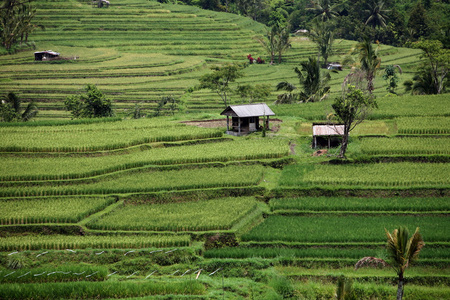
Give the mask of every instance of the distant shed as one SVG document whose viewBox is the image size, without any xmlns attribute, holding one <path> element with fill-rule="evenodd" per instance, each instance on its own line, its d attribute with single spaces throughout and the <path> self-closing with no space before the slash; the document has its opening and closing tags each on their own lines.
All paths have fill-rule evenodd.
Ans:
<svg viewBox="0 0 450 300">
<path fill-rule="evenodd" d="M 39 51 L 34 53 L 35 59 L 37 61 L 48 60 L 58 58 L 60 54 L 54 51 L 50 50 L 47 50 L 43 51 Z"/>
<path fill-rule="evenodd" d="M 264 103 L 257 103 L 259 104 L 237 105 L 228 106 L 220 115 L 227 115 L 227 134 L 238 136 L 259 130 L 261 127 L 259 123 L 259 118 L 265 116 L 266 128 L 269 129 L 269 116 L 275 116 L 274 112 Z M 230 116 L 231 118 L 231 125 L 230 122 Z"/>
<path fill-rule="evenodd" d="M 328 148 L 330 148 L 333 143 L 339 138 L 343 136 L 344 132 L 344 125 L 340 124 L 329 124 L 317 123 L 313 123 L 313 147 L 316 148 L 318 144 L 322 144 L 321 141 L 322 140 L 326 139 Z"/>
</svg>

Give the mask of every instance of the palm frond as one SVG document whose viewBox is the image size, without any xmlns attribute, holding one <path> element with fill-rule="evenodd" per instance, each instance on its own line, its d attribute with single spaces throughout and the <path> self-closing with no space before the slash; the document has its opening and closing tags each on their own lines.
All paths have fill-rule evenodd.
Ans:
<svg viewBox="0 0 450 300">
<path fill-rule="evenodd" d="M 417 227 L 415 232 L 412 236 L 408 241 L 407 246 L 407 251 L 406 256 L 408 260 L 408 264 L 416 260 L 418 257 L 421 250 L 425 245 L 423 241 L 422 235 L 419 232 L 419 227 Z"/>
<path fill-rule="evenodd" d="M 385 261 L 382 259 L 374 257 L 364 257 L 358 261 L 355 265 L 355 270 L 357 270 L 363 267 L 382 267 L 389 266 L 389 264 Z"/>
<path fill-rule="evenodd" d="M 400 65 L 392 65 L 398 69 L 400 74 L 402 74 L 402 67 L 401 69 Z"/>
<path fill-rule="evenodd" d="M 21 115 L 22 122 L 23 121 L 27 121 L 36 116 L 38 112 L 37 106 L 36 106 L 34 101 L 31 101 L 27 106 L 25 110 Z"/>
<path fill-rule="evenodd" d="M 20 108 L 21 102 L 18 96 L 13 92 L 9 92 L 6 97 L 5 99 L 8 104 L 9 102 L 14 109 L 16 113 L 20 113 Z"/>
<path fill-rule="evenodd" d="M 279 82 L 276 87 L 277 92 L 278 91 L 283 90 L 287 90 L 285 91 L 291 92 L 297 88 L 296 86 L 286 81 L 282 81 L 284 82 Z"/>
</svg>

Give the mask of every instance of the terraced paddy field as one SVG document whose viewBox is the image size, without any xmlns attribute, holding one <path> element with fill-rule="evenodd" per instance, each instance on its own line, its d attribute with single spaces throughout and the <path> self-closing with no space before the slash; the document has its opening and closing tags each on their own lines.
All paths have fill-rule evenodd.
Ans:
<svg viewBox="0 0 450 300">
<path fill-rule="evenodd" d="M 214 63 L 245 61 L 247 54 L 265 55 L 255 37 L 265 32 L 261 24 L 234 15 L 205 11 L 193 7 L 138 0 L 116 1 L 107 9 L 98 9 L 83 1 L 38 1 L 37 22 L 46 26 L 46 31 L 35 30 L 33 38 L 39 49 L 52 49 L 77 60 L 34 63 L 32 51 L 1 57 L 0 92 L 15 90 L 23 99 L 39 101 L 40 117 L 34 122 L 1 124 L 0 133 L 0 299 L 335 299 L 336 283 L 341 275 L 352 279 L 356 299 L 395 299 L 397 276 L 391 268 L 366 268 L 355 271 L 354 264 L 364 256 L 386 258 L 386 229 L 391 232 L 399 226 L 407 226 L 411 232 L 418 226 L 425 242 L 418 261 L 406 269 L 405 299 L 450 299 L 449 167 L 450 97 L 446 95 L 426 96 L 386 96 L 385 82 L 377 75 L 375 94 L 380 107 L 352 131 L 347 162 L 334 159 L 339 149 L 312 149 L 312 123 L 324 120 L 331 111 L 330 104 L 348 70 L 332 75 L 332 96 L 319 103 L 275 105 L 275 88 L 267 101 L 278 119 L 266 136 L 259 132 L 239 137 L 227 136 L 220 114 L 224 106 L 211 91 L 191 89 Z M 238 84 L 275 84 L 285 80 L 298 83 L 293 68 L 315 52 L 313 44 L 301 37 L 292 37 L 292 46 L 281 65 L 249 65 Z M 89 83 L 96 84 L 117 103 L 118 117 L 92 120 L 71 120 L 62 105 L 66 96 L 80 91 Z M 184 111 L 167 116 L 134 120 L 122 117 L 127 109 L 141 102 L 150 113 L 163 95 L 174 95 L 184 106 Z M 403 71 L 402 79 L 410 78 L 417 65 L 417 51 L 380 45 L 383 64 L 401 63 Z M 350 41 L 338 41 L 332 60 L 340 60 L 355 43 Z M 219 119 L 217 127 L 204 128 L 201 120 Z"/>
<path fill-rule="evenodd" d="M 447 98 L 435 97 L 437 110 L 424 110 L 422 116 L 414 115 L 415 105 L 404 106 L 395 118 L 376 118 L 360 125 L 353 135 L 349 150 L 351 158 L 347 164 L 333 164 L 333 157 L 313 156 L 310 131 L 316 112 L 305 113 L 301 118 L 288 115 L 265 137 L 258 133 L 242 137 L 225 136 L 223 128 L 204 128 L 180 122 L 181 115 L 137 120 L 107 119 L 94 122 L 35 122 L 30 126 L 12 125 L 0 128 L 4 140 L 1 150 L 0 202 L 2 209 L 0 230 L 2 297 L 6 299 L 62 297 L 72 298 L 111 297 L 103 291 L 110 290 L 109 283 L 118 283 L 115 298 L 129 298 L 152 294 L 197 298 L 251 298 L 253 293 L 262 299 L 283 293 L 275 286 L 281 282 L 291 290 L 293 297 L 332 298 L 335 280 L 342 274 L 355 280 L 354 289 L 361 299 L 371 298 L 385 299 L 395 295 L 395 276 L 390 269 L 354 271 L 350 269 L 362 256 L 384 256 L 384 229 L 392 230 L 398 226 L 419 227 L 426 242 L 419 261 L 407 270 L 406 294 L 414 299 L 445 298 L 449 295 L 448 285 L 449 239 L 448 147 Z M 426 100 L 430 97 L 396 97 L 399 102 Z M 49 291 L 39 290 L 36 280 L 49 287 Z M 168 286 L 162 290 L 154 287 L 154 282 Z M 262 276 L 266 281 L 260 282 L 256 278 Z M 67 289 L 74 291 L 65 297 Z"/>
<path fill-rule="evenodd" d="M 108 9 L 98 9 L 85 2 L 75 0 L 50 2 L 36 1 L 37 12 L 34 22 L 46 30 L 35 29 L 32 36 L 37 50 L 55 50 L 68 60 L 46 61 L 34 61 L 33 50 L 0 57 L 0 93 L 15 91 L 25 101 L 36 100 L 39 108 L 38 119 L 66 119 L 70 117 L 63 104 L 67 96 L 83 92 L 86 84 L 94 84 L 114 101 L 118 114 L 126 114 L 138 104 L 148 114 L 152 114 L 163 96 L 173 96 L 185 112 L 214 112 L 224 107 L 219 96 L 205 89 L 197 90 L 200 76 L 208 72 L 210 66 L 225 62 L 246 62 L 248 54 L 268 58 L 258 39 L 266 32 L 262 24 L 235 15 L 202 10 L 191 6 L 162 4 L 155 1 L 141 0 L 137 1 L 123 0 L 114 2 Z M 276 100 L 275 86 L 278 82 L 287 81 L 297 84 L 298 80 L 292 68 L 316 53 L 316 45 L 304 37 L 291 37 L 292 48 L 284 55 L 282 64 L 251 65 L 244 70 L 245 75 L 234 86 L 246 84 L 269 84 L 272 88 L 272 94 L 266 101 L 270 104 Z M 401 81 L 411 78 L 418 61 L 419 50 L 380 45 L 378 50 L 382 60 L 381 69 L 388 64 L 400 64 L 403 71 Z M 329 61 L 342 61 L 354 45 L 354 41 L 337 40 L 334 46 L 335 52 Z M 350 70 L 350 66 L 342 72 L 332 74 L 331 88 L 332 96 L 339 93 L 341 83 Z M 386 95 L 386 84 L 379 74 L 375 83 L 376 95 Z M 237 104 L 245 101 L 234 94 L 232 101 Z M 403 88 L 399 87 L 398 92 L 403 94 Z"/>
</svg>

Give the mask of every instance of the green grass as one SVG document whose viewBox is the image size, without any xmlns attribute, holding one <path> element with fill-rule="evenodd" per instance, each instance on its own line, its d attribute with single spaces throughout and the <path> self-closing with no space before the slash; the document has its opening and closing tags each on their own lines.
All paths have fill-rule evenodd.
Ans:
<svg viewBox="0 0 450 300">
<path fill-rule="evenodd" d="M 432 125 L 436 120 L 445 120 L 443 117 L 450 115 L 449 95 L 443 94 L 441 95 L 434 95 L 414 96 L 408 95 L 392 97 L 377 97 L 378 109 L 373 110 L 369 117 L 370 120 L 391 119 L 402 117 L 434 117 L 432 118 L 423 119 L 422 125 L 429 119 Z M 277 116 L 294 116 L 310 120 L 325 120 L 327 115 L 333 112 L 331 107 L 332 99 L 328 99 L 321 102 L 300 104 L 295 104 L 273 105 L 271 108 Z M 444 122 L 439 122 L 440 126 L 445 128 L 449 125 Z"/>
<path fill-rule="evenodd" d="M 2 238 L 2 242 L 0 245 L 0 250 L 5 251 L 42 250 L 78 249 L 95 248 L 99 249 L 128 248 L 137 248 L 187 246 L 190 246 L 190 237 L 187 235 L 166 235 L 144 236 L 137 235 L 117 236 L 97 236 L 93 235 L 89 236 L 46 235 L 37 235 L 35 236 L 29 235 L 27 236 L 14 236 Z"/>
<path fill-rule="evenodd" d="M 126 205 L 116 210 L 104 217 L 100 219 L 88 224 L 89 228 L 105 230 L 140 230 L 163 231 L 197 231 L 220 230 L 228 230 L 241 219 L 256 208 L 256 201 L 252 198 L 220 198 L 212 200 L 180 203 L 134 205 Z"/>
<path fill-rule="evenodd" d="M 438 198 L 418 198 L 414 197 L 400 198 L 367 198 L 345 197 L 305 197 L 303 198 L 287 198 L 271 199 L 269 203 L 271 210 L 275 212 L 279 210 L 284 211 L 336 211 L 347 212 L 370 211 L 388 211 L 409 212 L 448 211 L 448 204 L 450 199 L 446 197 Z"/>
<path fill-rule="evenodd" d="M 22 199 L 14 199 L 0 200 L 0 205 L 2 208 L 2 213 L 0 217 L 0 225 L 22 224 L 45 223 L 74 223 L 94 213 L 103 209 L 109 205 L 115 202 L 115 198 L 79 197 L 67 197 L 65 198 Z"/>
<path fill-rule="evenodd" d="M 383 256 L 384 232 L 405 224 L 411 231 L 419 225 L 426 244 L 422 251 L 420 264 L 438 266 L 427 272 L 410 269 L 414 282 L 407 284 L 405 294 L 410 299 L 448 299 L 448 287 L 431 285 L 448 278 L 448 197 L 369 198 L 335 197 L 270 199 L 272 189 L 323 188 L 328 191 L 341 190 L 351 194 L 354 188 L 360 196 L 367 189 L 386 189 L 389 194 L 401 190 L 401 195 L 427 194 L 426 187 L 446 196 L 449 184 L 447 164 L 395 163 L 336 165 L 325 164 L 330 157 L 311 157 L 311 122 L 325 119 L 330 112 L 333 99 L 341 93 L 341 84 L 351 68 L 332 75 L 330 96 L 322 102 L 274 106 L 277 82 L 288 81 L 298 86 L 298 79 L 293 69 L 309 57 L 317 55 L 314 43 L 292 36 L 292 47 L 287 51 L 282 64 L 251 65 L 244 69 L 245 76 L 231 86 L 269 84 L 273 90 L 267 102 L 283 122 L 278 130 L 262 140 L 260 133 L 238 138 L 224 138 L 223 131 L 180 125 L 178 121 L 219 118 L 224 107 L 220 97 L 212 91 L 193 89 L 202 75 L 210 72 L 209 66 L 225 62 L 245 62 L 249 53 L 267 60 L 267 55 L 255 37 L 264 33 L 264 26 L 250 19 L 231 14 L 208 11 L 186 5 L 175 5 L 143 0 L 122 0 L 106 9 L 93 8 L 90 2 L 37 0 L 36 24 L 45 25 L 46 31 L 36 29 L 30 37 L 36 44 L 37 50 L 52 49 L 67 57 L 78 57 L 69 61 L 35 62 L 32 50 L 0 57 L 0 95 L 14 90 L 25 103 L 35 99 L 40 110 L 36 122 L 9 124 L 0 127 L 0 167 L 1 221 L 3 225 L 1 232 L 0 279 L 9 282 L 26 273 L 76 264 L 81 268 L 100 268 L 119 273 L 103 282 L 86 282 L 33 284 L 25 275 L 21 284 L 2 284 L 0 299 L 110 298 L 178 298 L 199 299 L 276 298 L 275 290 L 292 280 L 296 297 L 308 299 L 334 298 L 336 285 L 328 283 L 341 272 L 354 278 L 358 299 L 389 299 L 395 297 L 395 287 L 383 284 L 391 270 L 364 270 L 354 275 L 341 266 L 351 266 L 360 256 Z M 437 155 L 444 162 L 449 153 L 447 143 L 449 107 L 449 95 L 419 96 L 387 96 L 386 83 L 378 72 L 375 79 L 375 92 L 379 107 L 353 131 L 349 153 L 395 157 Z M 113 102 L 119 119 L 69 121 L 70 115 L 62 105 L 67 96 L 83 92 L 85 84 L 96 84 Z M 380 45 L 381 65 L 399 64 L 403 69 L 397 93 L 405 94 L 401 82 L 411 79 L 418 66 L 420 50 Z M 173 96 L 184 110 L 175 116 L 135 120 L 119 120 L 138 103 L 146 114 L 151 115 L 162 96 Z M 242 243 L 240 247 L 202 251 L 205 237 L 223 230 Z M 222 267 L 215 277 L 203 274 L 197 282 L 171 275 L 178 270 L 198 270 L 199 266 L 211 272 Z M 340 61 L 357 42 L 337 40 L 331 61 Z M 286 158 L 289 150 L 288 142 L 297 153 L 291 156 L 296 163 L 275 169 L 260 166 L 265 163 L 276 164 L 274 158 Z M 60 231 L 81 227 L 86 236 L 40 235 L 22 231 Z M 223 186 L 228 194 L 258 192 L 257 198 L 218 198 Z M 305 265 L 311 267 L 309 272 L 284 272 L 279 264 Z M 150 253 L 149 247 L 188 247 L 189 256 L 182 251 Z M 16 258 L 30 266 L 13 274 L 7 267 Z M 149 270 L 166 271 L 145 281 Z M 231 104 L 240 104 L 245 101 L 231 94 Z M 136 200 L 123 205 L 122 193 Z M 278 282 L 271 276 L 278 272 L 287 278 Z M 116 194 L 120 201 L 114 204 L 107 194 Z M 77 226 L 51 223 L 80 221 Z M 121 249 L 140 249 L 129 255 Z M 61 249 L 40 256 L 47 249 Z M 56 281 L 56 273 L 44 278 Z M 327 271 L 316 270 L 319 265 L 326 266 Z M 125 278 L 139 270 L 139 276 Z M 361 283 L 365 279 L 378 283 Z M 75 254 L 64 249 L 77 249 Z"/>
<path fill-rule="evenodd" d="M 284 169 L 279 181 L 279 185 L 284 186 L 322 186 L 326 185 L 337 186 L 357 186 L 366 188 L 371 187 L 448 187 L 450 182 L 448 177 L 442 174 L 449 174 L 450 170 L 448 164 L 442 163 L 415 163 L 404 162 L 400 163 L 353 164 L 341 165 L 304 165 L 288 166 Z"/>
<path fill-rule="evenodd" d="M 450 231 L 450 222 L 447 216 L 405 216 L 399 215 L 377 216 L 354 216 L 350 215 L 344 216 L 329 215 L 281 216 L 274 215 L 269 217 L 263 222 L 242 236 L 243 241 L 276 241 L 299 242 L 305 243 L 314 242 L 328 243 L 337 242 L 380 242 L 385 241 L 385 233 L 384 228 L 390 231 L 399 226 L 406 226 L 412 231 L 419 226 L 421 234 L 425 237 L 425 241 L 449 241 Z"/>
<path fill-rule="evenodd" d="M 446 117 L 430 117 L 422 118 L 418 117 L 402 118 L 397 118 L 396 122 L 398 129 L 399 134 L 450 134 L 450 125 L 448 121 L 448 116 Z M 449 104 L 446 100 L 444 103 Z"/>
<path fill-rule="evenodd" d="M 63 126 L 56 128 L 51 127 L 21 128 L 7 127 L 0 131 L 6 137 L 0 148 L 0 152 L 83 152 L 119 149 L 142 144 L 157 142 L 162 142 L 220 137 L 224 134 L 214 129 L 201 128 L 179 124 L 168 124 L 164 122 L 165 126 L 161 124 L 157 126 L 153 124 L 146 128 L 140 124 L 139 128 L 131 128 L 125 125 L 126 121 L 119 123 L 125 127 L 107 128 L 110 126 L 92 126 L 88 129 L 84 126 Z"/>
<path fill-rule="evenodd" d="M 406 137 L 402 138 L 363 138 L 360 142 L 360 149 L 363 154 L 372 155 L 446 155 L 450 155 L 450 139 L 446 138 L 435 138 L 413 137 Z"/>
<path fill-rule="evenodd" d="M 4 188 L 0 188 L 0 194 L 4 197 L 44 196 L 67 195 L 78 195 L 101 194 L 123 193 L 146 192 L 179 190 L 200 189 L 219 187 L 235 187 L 256 185 L 262 180 L 265 168 L 260 165 L 253 166 L 231 166 L 219 168 L 202 168 L 162 171 L 144 170 L 140 172 L 135 172 L 123 174 L 119 177 L 105 178 L 101 181 L 91 183 L 74 185 L 60 185 L 56 184 L 52 185 L 35 186 L 31 185 L 27 186 Z"/>
<path fill-rule="evenodd" d="M 158 282 L 148 281 L 137 284 L 133 282 L 83 282 L 61 283 L 48 283 L 44 285 L 38 284 L 5 284 L 0 291 L 0 298 L 5 299 L 59 299 L 63 298 L 68 299 L 74 299 L 99 297 L 103 298 L 110 297 L 139 297 L 151 295 L 189 294 L 200 295 L 205 293 L 205 287 L 200 283 L 196 281 L 184 280 L 179 280 L 171 282 Z"/>
<path fill-rule="evenodd" d="M 355 248 L 349 247 L 343 248 L 339 247 L 333 248 L 325 246 L 321 247 L 317 247 L 301 248 L 292 248 L 270 247 L 258 248 L 260 247 L 242 248 L 243 247 L 229 248 L 213 249 L 205 251 L 204 256 L 206 258 L 228 258 L 241 259 L 254 257 L 267 259 L 280 257 L 295 258 L 352 258 L 358 260 L 363 257 L 369 256 L 376 257 L 383 257 L 386 255 L 384 247 L 370 248 L 359 247 Z M 434 259 L 441 258 L 450 259 L 449 248 L 431 248 L 425 247 L 420 254 L 420 258 L 429 258 Z"/>
<path fill-rule="evenodd" d="M 103 281 L 107 279 L 108 271 L 107 267 L 101 266 L 67 265 L 58 267 L 54 267 L 26 268 L 21 268 L 18 270 L 9 272 L 7 271 L 0 272 L 4 276 L 0 276 L 0 283 L 4 284 L 7 283 L 37 283 L 60 282 L 83 281 Z M 11 274 L 8 277 L 6 273 Z"/>
<path fill-rule="evenodd" d="M 117 153 L 113 155 L 74 156 L 24 157 L 19 160 L 13 156 L 3 157 L 0 169 L 2 181 L 33 180 L 59 180 L 83 178 L 146 166 L 155 165 L 187 164 L 192 163 L 222 162 L 284 157 L 288 152 L 288 148 L 282 140 L 262 140 L 246 140 L 230 141 L 219 143 L 213 143 L 163 148 L 152 148 L 148 150 L 126 153 Z"/>
</svg>

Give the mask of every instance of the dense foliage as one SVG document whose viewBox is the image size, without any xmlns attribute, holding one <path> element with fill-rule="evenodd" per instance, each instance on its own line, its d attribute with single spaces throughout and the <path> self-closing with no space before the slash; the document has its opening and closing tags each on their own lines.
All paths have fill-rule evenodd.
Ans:
<svg viewBox="0 0 450 300">
<path fill-rule="evenodd" d="M 450 299 L 448 268 L 450 252 L 448 139 L 450 107 L 448 95 L 404 95 L 397 83 L 414 77 L 417 70 L 428 71 L 427 80 L 445 70 L 445 42 L 434 42 L 447 33 L 430 31 L 427 16 L 439 6 L 434 23 L 439 28 L 448 3 L 432 1 L 303 1 L 195 1 L 190 3 L 218 10 L 236 11 L 266 23 L 275 38 L 264 37 L 264 26 L 245 17 L 179 4 L 165 4 L 144 0 L 124 0 L 102 8 L 83 0 L 37 0 L 35 22 L 44 24 L 47 29 L 33 34 L 40 48 L 52 48 L 73 58 L 34 62 L 32 50 L 1 57 L 0 91 L 17 93 L 25 103 L 39 102 L 40 120 L 33 122 L 10 122 L 0 124 L 0 180 L 0 299 L 90 299 L 94 298 L 191 299 L 333 299 L 345 289 L 357 299 L 392 299 L 397 279 L 391 269 L 354 269 L 355 261 L 362 257 L 386 257 L 385 228 L 389 233 L 401 226 L 419 227 L 426 245 L 421 251 L 420 260 L 409 262 L 404 296 L 410 299 Z M 326 120 L 332 111 L 333 98 L 340 95 L 343 81 L 352 77 L 360 89 L 369 89 L 379 106 L 349 137 L 347 161 L 337 160 L 338 148 L 311 149 L 311 123 Z M 213 77 L 208 67 L 213 64 L 218 68 L 263 56 L 266 61 L 273 55 L 274 65 L 257 60 L 241 70 L 243 75 L 223 91 L 233 93 L 226 103 L 266 101 L 276 113 L 267 131 L 237 137 L 224 135 L 226 119 L 216 120 L 225 105 L 214 89 L 196 89 L 200 77 Z M 113 97 L 119 117 L 69 120 L 69 112 L 64 111 L 64 99 L 95 83 L 102 92 Z M 325 77 L 320 74 L 326 62 L 342 62 L 348 52 L 349 60 Z M 308 37 L 287 35 L 286 29 L 308 28 Z M 405 44 L 411 40 L 413 48 L 396 48 L 385 43 Z M 339 39 L 345 35 L 358 40 L 368 36 L 362 43 Z M 274 84 L 281 81 L 284 94 L 274 90 Z M 300 79 L 301 93 L 290 83 Z M 270 104 L 277 98 L 285 105 Z M 414 42 L 420 35 L 430 39 Z M 273 43 L 265 47 L 261 39 Z M 400 32 L 403 25 L 411 30 Z"/>
<path fill-rule="evenodd" d="M 186 0 L 185 3 L 198 6 L 205 9 L 230 12 L 250 17 L 269 26 L 275 22 L 283 22 L 288 24 L 293 32 L 302 29 L 311 30 L 314 26 L 314 19 L 326 23 L 332 24 L 332 30 L 338 38 L 358 40 L 365 35 L 371 36 L 374 40 L 378 40 L 383 43 L 400 46 L 419 39 L 433 39 L 440 40 L 447 49 L 450 45 L 448 32 L 449 28 L 450 4 L 446 1 L 433 1 L 411 0 L 406 1 L 384 0 L 359 0 L 355 1 L 333 0 L 319 0 L 309 1 L 305 0 L 285 1 L 227 1 L 223 0 L 207 1 Z M 158 0 L 162 2 L 170 2 L 170 0 Z"/>
<path fill-rule="evenodd" d="M 114 112 L 112 106 L 112 100 L 107 98 L 95 85 L 89 84 L 85 88 L 86 90 L 86 94 L 77 95 L 68 97 L 65 102 L 66 109 L 71 112 L 72 118 L 91 118 L 106 117 L 110 117 L 114 116 Z"/>
</svg>

